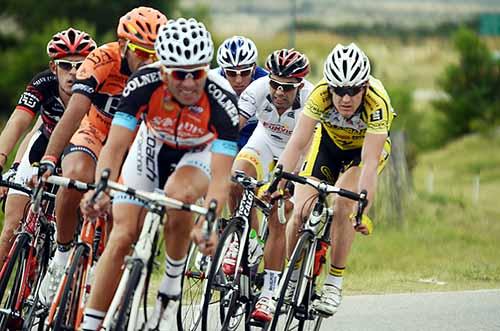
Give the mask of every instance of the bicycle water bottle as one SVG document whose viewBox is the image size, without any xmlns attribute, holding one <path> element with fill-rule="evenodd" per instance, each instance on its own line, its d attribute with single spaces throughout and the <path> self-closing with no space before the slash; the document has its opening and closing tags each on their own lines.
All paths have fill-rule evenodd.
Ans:
<svg viewBox="0 0 500 331">
<path fill-rule="evenodd" d="M 316 248 L 314 266 L 314 276 L 318 276 L 321 272 L 323 264 L 325 264 L 326 260 L 326 255 L 328 248 L 329 244 L 323 241 L 318 241 Z"/>
</svg>

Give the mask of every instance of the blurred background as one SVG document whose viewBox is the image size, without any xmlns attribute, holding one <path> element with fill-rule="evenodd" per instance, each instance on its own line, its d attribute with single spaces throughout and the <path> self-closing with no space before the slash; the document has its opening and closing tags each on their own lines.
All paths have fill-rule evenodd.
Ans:
<svg viewBox="0 0 500 331">
<path fill-rule="evenodd" d="M 242 0 L 96 1 L 2 0 L 0 20 L 0 122 L 2 128 L 25 86 L 36 73 L 47 68 L 46 42 L 56 32 L 70 26 L 90 32 L 99 44 L 115 40 L 115 30 L 119 17 L 135 6 L 146 5 L 162 10 L 168 18 L 195 17 L 204 22 L 212 33 L 216 47 L 227 37 L 239 34 L 252 38 L 259 49 L 259 62 L 261 66 L 269 53 L 277 48 L 293 47 L 307 54 L 312 64 L 309 80 L 314 83 L 321 80 L 323 61 L 335 44 L 355 42 L 366 52 L 372 63 L 373 75 L 384 83 L 398 116 L 394 121 L 391 133 L 394 148 L 391 162 L 382 175 L 373 216 L 376 226 L 374 236 L 355 242 L 346 285 L 350 293 L 420 290 L 500 287 L 500 261 L 498 257 L 500 228 L 500 208 L 497 201 L 500 194 L 500 0 L 356 0 Z"/>
</svg>

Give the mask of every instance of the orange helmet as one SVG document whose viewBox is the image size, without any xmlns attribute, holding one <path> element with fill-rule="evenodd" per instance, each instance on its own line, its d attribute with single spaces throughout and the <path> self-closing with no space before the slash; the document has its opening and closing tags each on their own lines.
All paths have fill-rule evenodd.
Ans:
<svg viewBox="0 0 500 331">
<path fill-rule="evenodd" d="M 157 10 L 149 7 L 144 7 L 140 6 L 132 10 L 120 18 L 117 30 L 118 37 L 126 39 L 133 43 L 136 43 L 144 45 L 153 46 L 160 26 L 167 23 L 167 17 Z"/>
</svg>

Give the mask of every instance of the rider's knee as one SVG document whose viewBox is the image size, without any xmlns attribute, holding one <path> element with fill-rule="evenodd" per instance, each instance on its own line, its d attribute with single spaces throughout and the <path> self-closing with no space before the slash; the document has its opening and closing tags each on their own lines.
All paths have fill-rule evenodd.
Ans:
<svg viewBox="0 0 500 331">
<path fill-rule="evenodd" d="M 197 193 L 195 192 L 194 188 L 189 185 L 186 187 L 181 187 L 183 188 L 175 187 L 167 187 L 165 192 L 168 197 L 187 203 L 195 203 L 198 199 L 199 197 Z"/>
<path fill-rule="evenodd" d="M 94 182 L 94 168 L 89 166 L 88 162 L 81 158 L 73 158 L 63 163 L 62 169 L 63 173 L 63 176 L 82 181 L 87 182 Z"/>
<path fill-rule="evenodd" d="M 113 256 L 123 256 L 128 254 L 130 250 L 132 245 L 138 237 L 130 231 L 115 226 L 112 231 L 109 239 L 106 245 L 106 250 L 109 250 Z"/>
<path fill-rule="evenodd" d="M 334 206 L 334 215 L 335 215 L 340 218 L 345 219 L 349 216 L 350 212 L 352 212 L 353 208 L 353 204 L 351 200 L 344 198 L 340 198 L 340 197 L 336 199 Z"/>
</svg>

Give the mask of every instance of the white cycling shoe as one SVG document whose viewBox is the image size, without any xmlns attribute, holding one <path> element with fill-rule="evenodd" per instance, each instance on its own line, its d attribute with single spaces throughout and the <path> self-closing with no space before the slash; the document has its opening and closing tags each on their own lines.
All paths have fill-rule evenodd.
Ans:
<svg viewBox="0 0 500 331">
<path fill-rule="evenodd" d="M 152 315 L 148 322 L 147 330 L 152 331 L 160 331 L 177 330 L 176 325 L 176 315 L 179 307 L 180 299 L 180 295 L 176 296 L 170 296 L 160 293 L 159 292 L 156 301 L 154 310 Z"/>
<path fill-rule="evenodd" d="M 320 297 L 313 302 L 313 308 L 318 312 L 323 315 L 330 316 L 334 315 L 337 311 L 342 299 L 342 290 L 334 285 L 326 284 L 323 287 Z"/>
</svg>

